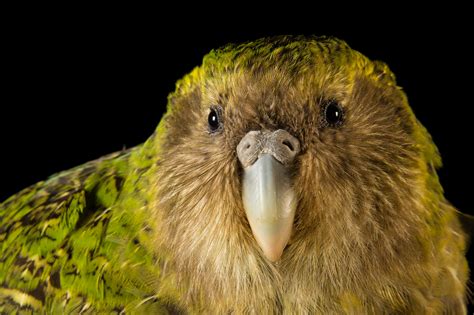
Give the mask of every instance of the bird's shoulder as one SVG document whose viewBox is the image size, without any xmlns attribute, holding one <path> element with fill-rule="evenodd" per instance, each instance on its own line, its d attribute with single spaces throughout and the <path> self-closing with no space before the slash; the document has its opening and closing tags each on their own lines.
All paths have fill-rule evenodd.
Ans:
<svg viewBox="0 0 474 315">
<path fill-rule="evenodd" d="M 2 240 L 2 248 L 9 244 L 8 240 L 13 241 L 18 236 L 30 236 L 32 241 L 35 236 L 37 241 L 44 238 L 60 240 L 61 235 L 49 235 L 54 229 L 57 233 L 60 226 L 64 231 L 70 231 L 78 228 L 86 222 L 89 217 L 102 207 L 110 205 L 120 192 L 127 171 L 129 151 L 121 151 L 103 157 L 66 171 L 52 175 L 47 180 L 39 182 L 27 188 L 12 196 L 0 204 L 0 240 Z"/>
<path fill-rule="evenodd" d="M 115 153 L 66 171 L 53 175 L 48 179 L 31 186 L 12 196 L 0 204 L 0 311 L 5 312 L 22 310 L 33 311 L 41 309 L 52 300 L 48 298 L 55 289 L 68 286 L 81 285 L 76 279 L 81 262 L 77 259 L 80 255 L 91 254 L 86 248 L 97 251 L 102 242 L 103 232 L 111 216 L 111 207 L 120 194 L 129 165 L 130 150 Z M 98 263 L 100 258 L 88 261 Z M 64 294 L 72 294 L 70 292 L 59 290 Z M 72 298 L 65 296 L 64 300 Z M 91 266 L 91 271 L 96 267 Z"/>
</svg>

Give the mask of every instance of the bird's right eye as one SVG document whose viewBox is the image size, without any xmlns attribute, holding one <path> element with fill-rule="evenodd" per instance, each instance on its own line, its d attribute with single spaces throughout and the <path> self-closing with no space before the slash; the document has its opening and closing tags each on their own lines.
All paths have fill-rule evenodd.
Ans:
<svg viewBox="0 0 474 315">
<path fill-rule="evenodd" d="M 212 133 L 217 131 L 221 128 L 221 124 L 219 114 L 217 108 L 211 108 L 208 117 L 208 127 L 210 132 Z"/>
<path fill-rule="evenodd" d="M 324 124 L 327 126 L 334 127 L 340 126 L 343 123 L 344 119 L 344 112 L 340 104 L 335 101 L 328 101 L 323 107 Z"/>
</svg>

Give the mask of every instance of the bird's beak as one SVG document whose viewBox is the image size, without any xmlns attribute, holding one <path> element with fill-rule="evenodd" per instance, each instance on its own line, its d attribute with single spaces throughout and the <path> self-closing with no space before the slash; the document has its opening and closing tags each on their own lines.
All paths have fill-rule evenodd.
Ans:
<svg viewBox="0 0 474 315">
<path fill-rule="evenodd" d="M 267 139 L 267 140 L 254 143 L 253 145 L 261 145 L 261 149 L 252 163 L 246 163 L 241 157 L 245 153 L 239 152 L 242 164 L 244 165 L 242 194 L 244 208 L 254 236 L 263 253 L 270 261 L 274 262 L 279 260 L 291 235 L 296 206 L 295 194 L 291 184 L 287 160 L 278 153 L 279 149 Z M 287 141 L 283 146 L 289 146 L 289 148 L 279 148 L 293 154 L 295 150 L 299 152 L 299 143 L 293 136 L 292 143 Z M 241 147 L 251 149 L 247 140 Z M 280 144 L 285 142 L 281 137 L 277 140 Z M 285 132 L 285 136 L 290 135 Z M 292 161 L 294 156 L 290 156 Z"/>
<path fill-rule="evenodd" d="M 291 234 L 295 212 L 296 205 L 293 191 L 290 185 L 287 171 L 284 166 L 269 154 L 264 154 L 252 165 L 244 171 L 243 180 L 243 204 L 253 233 L 264 254 L 269 260 L 274 262 L 279 260 Z"/>
</svg>

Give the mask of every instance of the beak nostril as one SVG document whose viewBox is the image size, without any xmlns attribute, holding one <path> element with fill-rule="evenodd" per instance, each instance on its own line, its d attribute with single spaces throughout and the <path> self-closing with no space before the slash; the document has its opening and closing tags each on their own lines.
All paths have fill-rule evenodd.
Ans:
<svg viewBox="0 0 474 315">
<path fill-rule="evenodd" d="M 300 144 L 299 140 L 283 129 L 279 129 L 275 131 L 266 130 L 262 131 L 250 131 L 241 139 L 236 148 L 237 157 L 244 168 L 251 166 L 264 155 L 270 155 L 280 163 L 284 165 L 290 164 L 298 154 L 300 151 Z"/>
<path fill-rule="evenodd" d="M 291 150 L 289 151 L 294 151 L 294 148 L 290 141 L 286 140 L 285 140 L 282 142 L 284 146 L 285 145 Z"/>
</svg>

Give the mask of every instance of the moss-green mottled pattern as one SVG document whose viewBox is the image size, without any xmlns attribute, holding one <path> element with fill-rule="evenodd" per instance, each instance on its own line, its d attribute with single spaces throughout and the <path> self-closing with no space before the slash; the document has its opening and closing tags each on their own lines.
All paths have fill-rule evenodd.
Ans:
<svg viewBox="0 0 474 315">
<path fill-rule="evenodd" d="M 69 313 L 150 313 L 167 313 L 174 308 L 169 301 L 161 300 L 152 289 L 160 273 L 156 257 L 151 257 L 142 244 L 143 234 L 150 233 L 150 229 L 139 223 L 143 218 L 140 211 L 147 198 L 138 193 L 140 186 L 138 178 L 149 169 L 149 163 L 133 156 L 144 156 L 144 145 L 131 150 L 115 153 L 71 170 L 54 175 L 49 179 L 32 186 L 11 197 L 0 205 L 0 285 L 0 313 L 13 314 L 48 313 L 60 314 Z"/>
</svg>

